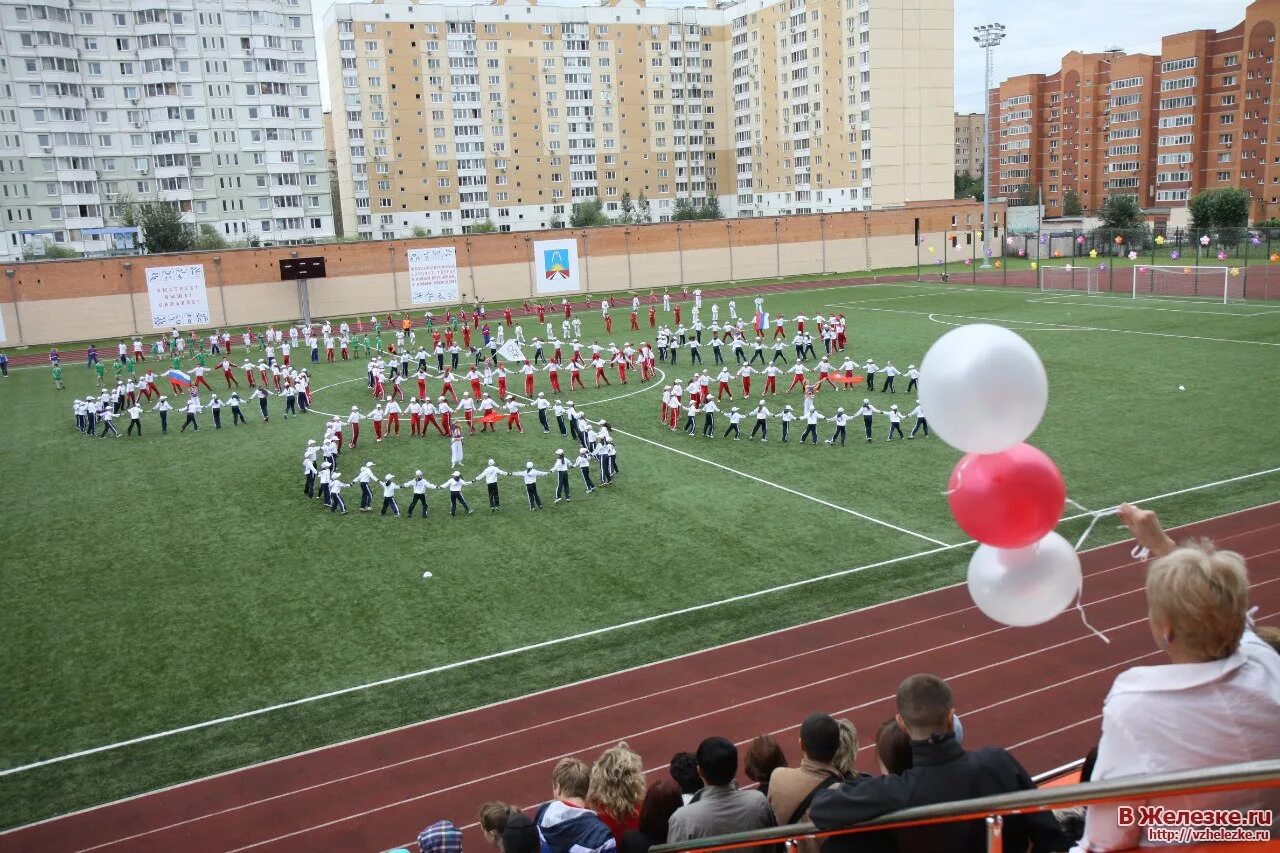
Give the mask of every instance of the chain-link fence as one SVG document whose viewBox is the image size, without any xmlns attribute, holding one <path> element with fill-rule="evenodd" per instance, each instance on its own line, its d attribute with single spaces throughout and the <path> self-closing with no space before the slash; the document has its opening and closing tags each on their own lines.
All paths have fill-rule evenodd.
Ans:
<svg viewBox="0 0 1280 853">
<path fill-rule="evenodd" d="M 1200 268 L 1226 268 L 1231 282 L 1238 283 L 1244 299 L 1280 299 L 1280 228 L 1241 228 L 1206 230 L 1158 227 L 1078 229 L 1055 229 L 1048 225 L 1039 232 L 994 235 L 984 247 L 981 231 L 956 231 L 947 233 L 940 248 L 919 246 L 917 263 L 920 279 L 956 283 L 1032 287 L 1040 286 L 1043 268 L 1068 266 L 1091 274 L 1079 276 L 1080 282 L 1093 282 L 1103 292 L 1133 292 L 1134 269 L 1167 268 L 1193 273 Z M 1194 280 L 1214 281 L 1214 277 L 1206 275 Z"/>
</svg>

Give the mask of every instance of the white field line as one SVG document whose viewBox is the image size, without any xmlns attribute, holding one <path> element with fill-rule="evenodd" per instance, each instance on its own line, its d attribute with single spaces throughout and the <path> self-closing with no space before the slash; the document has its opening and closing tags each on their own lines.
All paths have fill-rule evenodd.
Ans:
<svg viewBox="0 0 1280 853">
<path fill-rule="evenodd" d="M 1000 324 L 1013 323 L 1035 326 L 1083 331 L 1100 332 L 1212 342 L 1280 347 L 1280 342 L 1255 341 L 1199 336 L 1086 326 L 1004 318 L 995 318 L 936 312 L 915 311 L 904 309 L 874 308 L 866 308 L 855 305 L 838 304 L 830 307 L 848 307 L 852 310 L 856 310 L 924 316 L 928 317 L 939 316 Z"/>
<path fill-rule="evenodd" d="M 729 597 L 647 616 L 621 623 L 487 654 L 361 684 L 283 702 L 150 734 L 85 749 L 1 770 L 0 778 L 46 766 L 245 719 L 352 693 L 465 667 L 479 663 L 510 657 L 587 638 L 761 597 L 969 546 L 976 543 L 970 541 L 946 545 L 859 566 L 839 570 Z M 1143 504 L 1280 472 L 1280 466 L 1129 502 Z M 1062 518 L 1064 522 L 1087 517 L 1092 513 L 1080 513 Z M 1205 520 L 1227 517 L 1258 507 L 1251 507 Z M 1271 506 L 1274 501 L 1258 506 Z"/>
<path fill-rule="evenodd" d="M 939 546 L 947 546 L 947 543 L 926 535 L 891 523 L 883 520 L 827 501 L 808 494 L 754 475 L 644 437 L 616 428 L 614 432 L 636 440 L 745 478 L 752 481 L 856 517 Z"/>
<path fill-rule="evenodd" d="M 1027 298 L 1026 302 L 1033 303 L 1098 308 L 1109 310 L 1132 310 L 1154 312 L 1185 313 L 1197 314 L 1237 319 L 1244 319 L 1276 313 L 1276 311 L 1262 311 L 1250 313 L 1244 313 L 1226 310 L 1220 311 L 1202 310 L 1183 308 L 1165 308 L 1132 304 L 1133 300 L 1128 300 L 1129 304 L 1116 304 L 1117 300 L 1110 302 L 1101 302 L 1092 297 L 1088 297 L 1088 301 L 1084 301 L 1078 296 L 1050 296 L 1041 298 Z"/>
</svg>

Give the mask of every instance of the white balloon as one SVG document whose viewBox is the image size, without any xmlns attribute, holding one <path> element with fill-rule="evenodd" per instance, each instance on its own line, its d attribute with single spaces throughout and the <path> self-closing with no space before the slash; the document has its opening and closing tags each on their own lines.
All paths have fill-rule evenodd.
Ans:
<svg viewBox="0 0 1280 853">
<path fill-rule="evenodd" d="M 1045 412 L 1048 396 L 1047 374 L 1039 357 L 1028 342 L 1010 330 L 990 324 L 972 324 L 955 328 L 936 341 L 926 354 L 920 368 L 919 396 L 922 409 L 928 413 L 930 426 L 950 445 L 965 452 L 984 454 L 998 453 L 1026 440 L 1037 427 Z"/>
<path fill-rule="evenodd" d="M 1050 532 L 1037 543 L 1021 549 L 1002 549 L 980 544 L 971 559 L 968 571 L 968 587 L 974 603 L 990 618 L 1006 625 L 1021 627 L 1043 624 L 1069 608 L 1081 588 L 1082 576 L 1079 558 L 1071 544 L 1056 532 Z"/>
</svg>

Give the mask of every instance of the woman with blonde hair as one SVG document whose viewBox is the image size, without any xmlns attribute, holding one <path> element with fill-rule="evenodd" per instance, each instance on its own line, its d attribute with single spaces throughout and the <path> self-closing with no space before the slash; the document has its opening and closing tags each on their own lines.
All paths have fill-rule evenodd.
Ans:
<svg viewBox="0 0 1280 853">
<path fill-rule="evenodd" d="M 831 763 L 836 770 L 847 780 L 853 779 L 857 775 L 854 766 L 859 747 L 859 741 L 856 728 L 848 718 L 840 718 L 836 720 L 839 729 L 839 745 Z"/>
<path fill-rule="evenodd" d="M 1149 626 L 1156 646 L 1167 656 L 1169 663 L 1132 667 L 1117 677 L 1104 703 L 1101 738 L 1091 780 L 1115 779 L 1236 763 L 1280 758 L 1280 657 L 1248 627 L 1248 574 L 1241 554 L 1218 550 L 1208 540 L 1188 541 L 1179 546 L 1164 532 L 1155 513 L 1126 504 L 1120 507 L 1119 518 L 1156 558 L 1147 570 L 1146 587 Z M 1120 826 L 1115 804 L 1089 806 L 1081 851 L 1125 850 L 1149 842 L 1140 826 Z M 1186 797 L 1164 797 L 1158 802 L 1165 807 L 1207 809 L 1269 808 L 1280 815 L 1280 794 L 1273 790 L 1247 790 Z"/>
<path fill-rule="evenodd" d="M 587 795 L 585 800 L 587 808 L 592 809 L 610 829 L 617 843 L 621 843 L 622 837 L 627 831 L 638 829 L 639 809 L 646 793 L 646 786 L 642 761 L 639 755 L 630 749 L 626 742 L 621 741 L 618 745 L 605 751 L 591 768 Z"/>
</svg>

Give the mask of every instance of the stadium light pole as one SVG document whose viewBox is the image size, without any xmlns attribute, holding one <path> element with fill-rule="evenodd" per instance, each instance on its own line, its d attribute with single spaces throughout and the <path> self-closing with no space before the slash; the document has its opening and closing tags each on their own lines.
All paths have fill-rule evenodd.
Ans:
<svg viewBox="0 0 1280 853">
<path fill-rule="evenodd" d="M 1004 39 L 1006 27 L 998 22 L 974 27 L 976 34 L 973 39 L 985 52 L 984 98 L 985 102 L 984 116 L 983 175 L 983 258 L 980 269 L 991 269 L 989 242 L 991 232 L 990 195 L 990 169 L 991 111 L 990 94 L 992 83 L 993 61 L 993 49 Z"/>
</svg>

